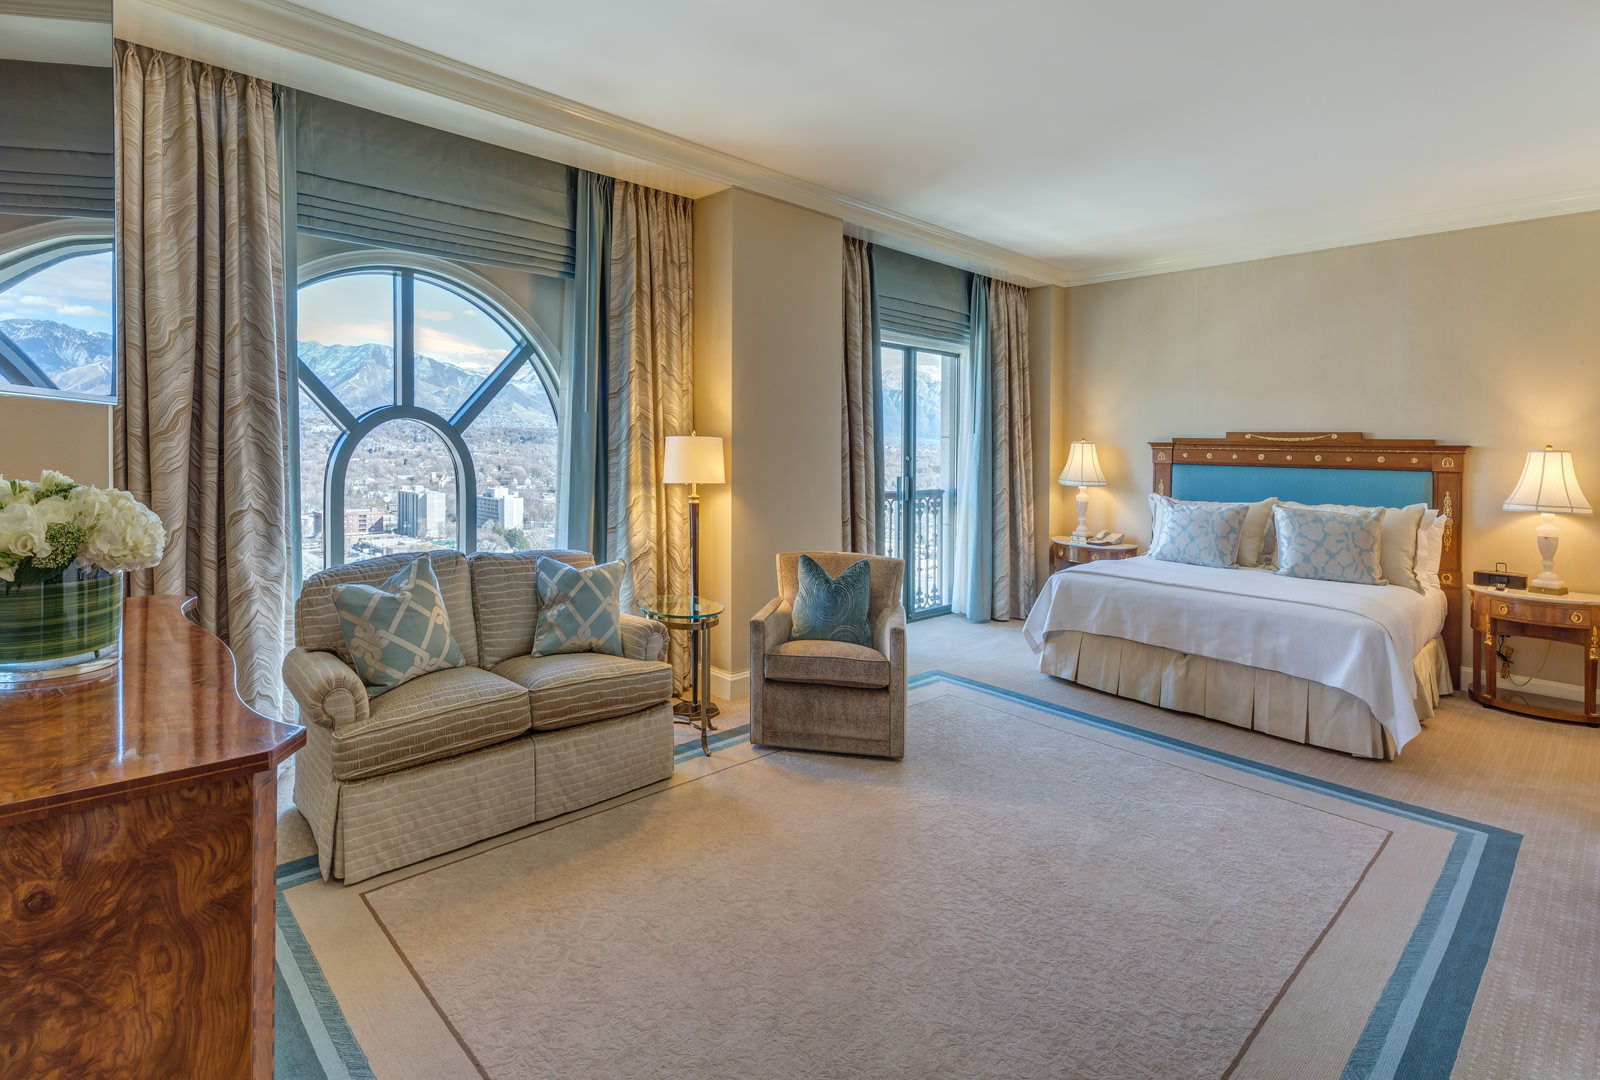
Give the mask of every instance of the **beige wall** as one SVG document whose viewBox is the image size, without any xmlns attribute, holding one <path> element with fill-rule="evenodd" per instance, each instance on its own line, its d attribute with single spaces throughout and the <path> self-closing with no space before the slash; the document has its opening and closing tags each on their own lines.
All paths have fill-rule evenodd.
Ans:
<svg viewBox="0 0 1600 1080">
<path fill-rule="evenodd" d="M 0 395 L 0 476 L 36 480 L 44 469 L 56 469 L 84 484 L 103 486 L 111 485 L 111 406 L 107 404 L 54 400 L 22 395 Z"/>
<path fill-rule="evenodd" d="M 1362 431 L 1374 437 L 1426 437 L 1472 445 L 1465 476 L 1464 565 L 1468 571 L 1503 561 L 1520 571 L 1538 571 L 1533 515 L 1503 513 L 1500 505 L 1518 478 L 1526 450 L 1549 443 L 1574 450 L 1577 472 L 1593 501 L 1600 493 L 1600 213 L 1587 213 L 1426 236 L 1213 268 L 1068 289 L 1069 374 L 1065 413 L 1070 438 L 1095 439 L 1111 486 L 1091 493 L 1091 527 L 1112 527 L 1147 538 L 1151 440 L 1253 429 Z M 1593 518 L 1563 517 L 1558 569 L 1574 590 L 1600 591 L 1600 522 Z M 1559 646 L 1541 677 L 1574 682 L 1578 668 Z M 1518 642 L 1518 673 L 1530 673 L 1544 654 L 1543 643 Z"/>
<path fill-rule="evenodd" d="M 748 667 L 748 618 L 775 594 L 775 554 L 791 550 L 837 550 L 841 519 L 842 221 L 742 191 L 731 190 L 697 201 L 695 224 L 695 312 L 696 424 L 701 434 L 722 435 L 728 444 L 728 484 L 703 490 L 701 559 L 702 591 L 727 605 L 727 614 L 713 636 L 712 664 L 728 673 L 743 673 Z"/>
</svg>

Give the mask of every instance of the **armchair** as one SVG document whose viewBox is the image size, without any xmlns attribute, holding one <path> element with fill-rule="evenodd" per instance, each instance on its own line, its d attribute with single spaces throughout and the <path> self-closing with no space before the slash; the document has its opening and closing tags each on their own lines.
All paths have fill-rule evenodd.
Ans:
<svg viewBox="0 0 1600 1080">
<path fill-rule="evenodd" d="M 836 641 L 789 641 L 793 604 L 798 588 L 799 552 L 777 555 L 778 594 L 750 622 L 750 737 L 753 744 L 896 758 L 903 757 L 906 701 L 905 611 L 901 599 L 903 560 L 857 554 L 808 552 L 830 575 L 836 576 L 845 568 L 864 559 L 871 564 L 871 594 L 868 617 L 873 633 L 874 648 Z"/>
</svg>

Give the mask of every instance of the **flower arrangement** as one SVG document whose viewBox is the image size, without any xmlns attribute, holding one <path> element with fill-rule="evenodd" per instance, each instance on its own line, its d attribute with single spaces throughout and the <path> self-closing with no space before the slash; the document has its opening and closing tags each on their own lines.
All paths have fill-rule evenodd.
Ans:
<svg viewBox="0 0 1600 1080">
<path fill-rule="evenodd" d="M 80 485 L 60 472 L 45 471 L 37 483 L 0 478 L 0 579 L 10 587 L 59 581 L 72 565 L 84 570 L 99 569 L 109 573 L 153 567 L 161 560 L 167 535 L 159 517 L 126 491 Z"/>
</svg>

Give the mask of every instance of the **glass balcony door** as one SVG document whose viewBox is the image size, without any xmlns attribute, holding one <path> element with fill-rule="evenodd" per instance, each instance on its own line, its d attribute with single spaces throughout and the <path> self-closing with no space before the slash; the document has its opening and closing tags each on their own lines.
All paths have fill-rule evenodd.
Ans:
<svg viewBox="0 0 1600 1080">
<path fill-rule="evenodd" d="M 958 385 L 958 355 L 925 348 L 884 343 L 881 348 L 879 398 L 882 404 L 881 440 L 883 465 L 882 516 L 879 532 L 881 554 L 905 560 L 904 604 L 912 619 L 950 612 L 952 591 Z"/>
</svg>

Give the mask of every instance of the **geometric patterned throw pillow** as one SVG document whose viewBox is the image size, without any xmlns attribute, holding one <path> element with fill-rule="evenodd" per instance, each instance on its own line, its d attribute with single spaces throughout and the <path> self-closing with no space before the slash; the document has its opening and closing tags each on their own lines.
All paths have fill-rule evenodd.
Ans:
<svg viewBox="0 0 1600 1080">
<path fill-rule="evenodd" d="M 869 562 L 863 559 L 848 566 L 836 578 L 830 577 L 824 568 L 808 555 L 801 554 L 798 563 L 797 592 L 793 602 L 790 640 L 824 640 L 846 642 L 872 648 L 874 644 L 869 620 L 871 579 Z"/>
<path fill-rule="evenodd" d="M 334 586 L 331 596 L 338 613 L 340 627 L 356 671 L 368 688 L 369 698 L 374 698 L 413 678 L 428 672 L 462 666 L 463 658 L 452 634 L 439 586 L 428 556 L 419 556 L 379 586 L 348 584 Z"/>
<path fill-rule="evenodd" d="M 580 570 L 560 560 L 539 556 L 536 563 L 536 584 L 539 600 L 533 655 L 588 652 L 622 656 L 620 589 L 626 566 L 623 561 L 616 561 Z"/>
</svg>

